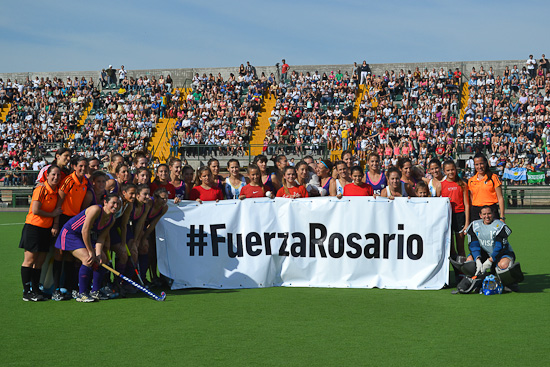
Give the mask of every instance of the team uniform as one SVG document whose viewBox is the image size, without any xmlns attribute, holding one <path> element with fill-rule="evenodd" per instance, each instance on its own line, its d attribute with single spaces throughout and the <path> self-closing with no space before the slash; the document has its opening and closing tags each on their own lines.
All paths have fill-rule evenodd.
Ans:
<svg viewBox="0 0 550 367">
<path fill-rule="evenodd" d="M 107 191 L 105 189 L 103 195 L 99 198 L 97 197 L 93 188 L 92 188 L 87 189 L 91 192 L 92 196 L 92 200 L 89 206 L 95 205 L 99 205 L 101 204 L 100 201 L 101 200 L 107 195 Z"/>
<path fill-rule="evenodd" d="M 359 185 L 353 184 L 355 183 L 350 183 L 345 186 L 343 191 L 343 195 L 346 196 L 372 196 L 374 195 L 374 191 L 372 186 L 368 184 L 364 183 L 362 183 Z"/>
<path fill-rule="evenodd" d="M 201 185 L 193 187 L 190 193 L 190 200 L 195 200 L 199 199 L 203 201 L 208 201 L 223 200 L 223 192 L 219 187 L 215 186 L 209 189 L 204 189 Z"/>
<path fill-rule="evenodd" d="M 275 188 L 272 179 L 272 174 L 269 174 L 267 177 L 266 181 L 263 184 L 266 189 L 267 187 L 267 191 L 275 192 Z"/>
<path fill-rule="evenodd" d="M 176 186 L 172 183 L 170 182 L 171 185 L 174 186 L 175 190 L 175 197 L 179 198 L 181 200 L 185 200 L 186 193 L 186 189 L 185 182 L 181 180 L 180 185 Z"/>
<path fill-rule="evenodd" d="M 459 184 L 455 182 L 450 181 L 446 180 L 441 181 L 441 197 L 448 197 L 450 201 L 452 210 L 452 221 L 451 228 L 454 233 L 460 232 L 464 227 L 466 219 L 465 214 L 464 198 L 463 193 L 464 195 L 463 188 Z M 464 190 L 468 190 L 467 186 L 465 186 Z"/>
<path fill-rule="evenodd" d="M 120 186 L 117 180 L 112 178 L 110 178 L 114 180 L 115 184 L 111 189 L 109 192 L 111 194 L 119 194 L 119 190 Z M 109 174 L 108 175 L 109 177 Z"/>
<path fill-rule="evenodd" d="M 433 179 L 430 179 L 430 180 L 427 186 L 428 186 L 429 193 L 431 197 L 436 197 L 437 195 L 437 191 L 435 186 L 433 182 Z"/>
<path fill-rule="evenodd" d="M 119 211 L 118 209 L 114 216 L 115 221 L 114 225 L 110 228 L 110 241 L 111 245 L 116 245 L 122 243 L 121 233 L 122 221 L 122 217 L 127 208 L 131 204 L 127 202 L 123 205 L 120 206 Z M 128 242 L 132 237 L 131 231 L 127 230 L 126 233 L 126 242 Z"/>
<path fill-rule="evenodd" d="M 490 256 L 495 264 L 503 257 L 508 257 L 514 260 L 515 256 L 513 250 L 508 241 L 508 237 L 512 232 L 510 228 L 503 222 L 497 219 L 496 219 L 489 225 L 484 224 L 482 218 L 471 223 L 467 230 L 469 241 L 469 249 L 474 260 L 481 256 L 483 261 Z"/>
<path fill-rule="evenodd" d="M 141 219 L 142 216 L 146 214 L 145 211 L 147 205 L 146 204 L 142 204 L 139 213 L 136 209 L 136 202 L 134 202 L 134 203 L 131 214 L 130 215 L 130 221 L 128 227 L 127 233 L 128 233 L 127 237 L 127 241 L 135 237 L 135 230 L 137 226 L 137 222 Z"/>
<path fill-rule="evenodd" d="M 367 184 L 368 184 L 372 187 L 374 194 L 380 195 L 382 191 L 386 186 L 387 188 L 387 179 L 385 175 L 385 172 L 381 172 L 380 178 L 377 182 L 373 182 L 370 177 L 368 171 L 365 175 L 365 180 Z"/>
<path fill-rule="evenodd" d="M 285 192 L 285 187 L 283 187 L 278 191 L 276 196 L 278 197 L 295 199 L 296 198 L 305 198 L 309 197 L 309 195 L 307 191 L 304 187 L 304 186 L 299 185 L 301 186 L 288 187 Z"/>
<path fill-rule="evenodd" d="M 153 195 L 155 191 L 159 189 L 160 188 L 165 188 L 168 193 L 168 199 L 174 199 L 176 196 L 176 189 L 172 184 L 168 183 L 164 183 L 164 184 L 157 181 L 154 181 L 149 185 L 150 189 L 150 194 Z"/>
<path fill-rule="evenodd" d="M 51 230 L 54 218 L 52 217 L 44 217 L 32 214 L 32 204 L 25 221 L 19 246 L 29 252 L 47 252 L 51 244 Z M 37 201 L 41 203 L 40 209 L 46 212 L 53 212 L 57 204 L 58 196 L 57 189 L 53 190 L 46 181 L 43 186 L 37 187 L 33 192 L 32 201 Z"/>
<path fill-rule="evenodd" d="M 400 190 L 402 197 L 408 197 L 408 194 L 406 190 L 406 185 L 402 180 L 401 183 L 401 190 Z M 391 191 L 389 187 L 390 186 L 386 186 L 387 197 L 388 197 L 392 196 Z"/>
<path fill-rule="evenodd" d="M 336 179 L 335 184 L 336 182 L 336 195 L 343 195 L 344 193 L 344 186 L 342 186 L 339 180 L 340 179 Z"/>
<path fill-rule="evenodd" d="M 244 176 L 241 176 L 241 181 L 237 187 L 233 186 L 230 182 L 230 178 L 228 177 L 226 178 L 223 187 L 224 185 L 224 192 L 226 199 L 238 199 L 240 195 L 242 188 L 246 186 L 246 180 Z"/>
<path fill-rule="evenodd" d="M 55 245 L 56 248 L 66 251 L 73 251 L 82 248 L 86 248 L 82 235 L 82 231 L 86 216 L 86 210 L 84 210 L 70 219 L 63 227 L 60 234 L 57 239 Z M 102 227 L 99 226 L 100 221 L 104 214 L 102 209 L 101 214 L 93 224 L 91 230 L 91 236 L 92 246 L 94 247 L 100 232 L 109 226 L 113 220 L 113 216 L 110 217 L 108 222 Z"/>
<path fill-rule="evenodd" d="M 332 177 L 329 177 L 329 178 L 325 184 L 325 185 L 322 186 L 322 189 L 326 190 L 324 195 L 322 193 L 321 196 L 327 196 L 329 195 L 329 193 L 330 183 L 332 179 Z"/>
<path fill-rule="evenodd" d="M 240 195 L 244 195 L 247 198 L 258 198 L 263 197 L 265 196 L 265 192 L 269 191 L 266 187 L 265 185 L 259 186 L 253 186 L 249 184 L 241 188 Z"/>
<path fill-rule="evenodd" d="M 488 180 L 486 175 L 479 179 L 477 175 L 475 175 L 468 180 L 468 188 L 471 194 L 472 199 L 471 218 L 475 219 L 480 217 L 481 208 L 486 205 L 491 207 L 496 219 L 500 219 L 498 203 L 498 198 L 495 189 L 502 184 L 497 175 L 493 174 L 490 180 Z"/>
<path fill-rule="evenodd" d="M 61 229 L 70 218 L 75 216 L 80 213 L 82 204 L 88 189 L 88 180 L 84 175 L 80 181 L 74 172 L 66 177 L 62 184 L 60 184 L 59 191 L 64 191 L 65 197 L 61 207 L 64 212 L 60 215 L 59 226 Z"/>
</svg>

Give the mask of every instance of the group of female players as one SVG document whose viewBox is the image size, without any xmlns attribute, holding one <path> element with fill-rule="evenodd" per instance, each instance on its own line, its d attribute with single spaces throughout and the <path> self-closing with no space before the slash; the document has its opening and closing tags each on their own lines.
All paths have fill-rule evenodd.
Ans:
<svg viewBox="0 0 550 367">
<path fill-rule="evenodd" d="M 48 298 L 40 287 L 42 267 L 50 248 L 54 247 L 52 268 L 53 278 L 52 300 L 65 300 L 74 298 L 81 303 L 116 297 L 117 293 L 134 293 L 134 288 L 125 283 L 106 284 L 106 269 L 101 265 L 110 262 L 111 254 L 116 254 L 116 270 L 129 277 L 137 277 L 143 282 L 146 272 L 155 260 L 154 230 L 158 221 L 167 211 L 168 192 L 163 187 L 156 187 L 151 183 L 149 169 L 135 166 L 143 163 L 142 157 L 136 157 L 133 175 L 121 155 L 115 153 L 110 163 L 108 173 L 99 169 L 100 161 L 95 158 L 89 159 L 79 156 L 71 158 L 70 150 L 62 149 L 57 152 L 55 161 L 40 172 L 22 233 L 20 247 L 25 250 L 21 273 L 24 290 L 23 301 L 41 301 Z M 159 281 L 154 265 L 150 273 L 152 281 Z"/>
<path fill-rule="evenodd" d="M 183 199 L 202 201 L 255 198 L 264 196 L 296 199 L 317 196 L 380 196 L 392 199 L 399 197 L 448 197 L 452 208 L 452 230 L 455 236 L 452 240 L 451 257 L 465 256 L 464 242 L 465 234 L 471 220 L 479 219 L 480 210 L 485 205 L 491 206 L 497 218 L 504 220 L 504 204 L 500 179 L 490 169 L 486 157 L 480 153 L 474 157 L 476 173 L 467 183 L 460 178 L 455 162 L 451 160 L 442 163 L 437 159 L 432 159 L 426 168 L 413 167 L 411 160 L 405 157 L 400 159 L 395 167 L 391 167 L 385 171 L 381 171 L 381 160 L 378 154 L 372 153 L 367 156 L 367 169 L 366 173 L 359 165 L 353 165 L 353 153 L 345 150 L 339 160 L 333 163 L 328 160 L 314 161 L 312 157 L 306 157 L 292 167 L 284 155 L 280 155 L 275 158 L 273 167 L 268 170 L 268 158 L 263 155 L 256 156 L 252 164 L 248 166 L 246 176 L 241 173 L 239 162 L 234 159 L 228 161 L 228 177 L 224 178 L 219 174 L 219 162 L 215 159 L 211 159 L 206 166 L 199 169 L 196 176 L 195 186 L 192 185 L 192 167 L 184 167 L 183 172 L 188 171 L 187 179 L 184 178 L 186 194 Z M 177 159 L 166 169 L 177 173 L 174 164 L 182 164 Z"/>
<path fill-rule="evenodd" d="M 23 230 L 20 245 L 25 251 L 21 274 L 24 290 L 23 299 L 27 301 L 39 301 L 47 298 L 39 286 L 42 266 L 52 243 L 55 243 L 53 269 L 54 289 L 52 299 L 59 300 L 74 298 L 81 303 L 116 297 L 117 292 L 133 294 L 135 288 L 125 283 L 105 284 L 106 269 L 100 265 L 109 262 L 115 253 L 115 270 L 144 284 L 149 283 L 146 277 L 148 269 L 150 284 L 159 284 L 161 280 L 157 274 L 154 230 L 157 223 L 167 210 L 167 200 L 194 200 L 198 202 L 265 197 L 278 197 L 296 199 L 317 196 L 380 196 L 389 198 L 441 196 L 449 198 L 452 208 L 452 228 L 456 238 L 456 246 L 451 246 L 451 257 L 464 256 L 464 235 L 471 218 L 478 219 L 480 207 L 493 205 L 497 217 L 503 218 L 504 208 L 499 178 L 491 173 L 486 157 L 480 155 L 475 157 L 476 174 L 467 184 L 459 177 L 455 163 L 451 161 L 441 162 L 436 159 L 429 162 L 426 173 L 413 166 L 408 158 L 400 159 L 397 166 L 382 172 L 380 158 L 375 152 L 367 156 L 367 172 L 358 165 L 353 167 L 353 154 L 346 150 L 339 161 L 320 160 L 316 163 L 312 157 L 306 157 L 295 165 L 290 165 L 285 155 L 276 156 L 273 167 L 268 168 L 268 158 L 263 155 L 256 156 L 247 169 L 247 175 L 243 175 L 238 159 L 230 159 L 227 164 L 228 177 L 221 176 L 219 161 L 214 158 L 196 171 L 177 158 L 156 167 L 153 181 L 145 155 L 137 155 L 131 168 L 120 154 L 113 154 L 107 172 L 99 170 L 100 162 L 96 158 L 88 159 L 78 156 L 71 159 L 71 151 L 63 149 L 56 153 L 56 161 L 41 172 Z M 63 273 L 64 288 L 61 283 Z"/>
</svg>

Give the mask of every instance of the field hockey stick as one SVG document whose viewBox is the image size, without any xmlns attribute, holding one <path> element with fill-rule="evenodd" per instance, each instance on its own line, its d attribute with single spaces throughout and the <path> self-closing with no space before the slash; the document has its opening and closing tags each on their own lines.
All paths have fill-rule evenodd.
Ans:
<svg viewBox="0 0 550 367">
<path fill-rule="evenodd" d="M 142 286 L 144 286 L 145 285 L 140 275 L 139 262 L 136 267 L 136 265 L 134 261 L 133 260 L 131 253 L 127 244 L 126 243 L 127 254 L 128 252 L 128 257 L 131 263 L 134 268 L 136 274 Z"/>
<path fill-rule="evenodd" d="M 166 296 L 165 292 L 161 292 L 161 296 L 158 296 L 149 290 L 123 275 L 114 269 L 105 264 L 101 264 L 103 267 L 122 279 L 148 295 L 154 299 L 158 301 L 164 301 L 166 297 Z"/>
</svg>

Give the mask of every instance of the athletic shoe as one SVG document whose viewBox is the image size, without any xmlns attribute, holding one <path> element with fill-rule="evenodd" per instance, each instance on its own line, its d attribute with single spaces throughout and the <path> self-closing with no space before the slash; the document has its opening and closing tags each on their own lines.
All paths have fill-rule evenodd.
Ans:
<svg viewBox="0 0 550 367">
<path fill-rule="evenodd" d="M 43 295 L 35 293 L 35 292 L 30 291 L 28 292 L 24 292 L 23 295 L 22 299 L 25 301 L 30 301 L 35 302 L 44 301 L 47 299 L 43 297 Z"/>
<path fill-rule="evenodd" d="M 119 296 L 119 293 L 112 289 L 110 285 L 107 285 L 102 288 L 101 288 L 100 292 L 104 295 L 108 297 L 109 299 L 113 299 Z"/>
<path fill-rule="evenodd" d="M 81 302 L 86 303 L 95 302 L 96 300 L 86 293 L 79 293 L 77 298 L 76 299 L 77 302 Z"/>
<path fill-rule="evenodd" d="M 67 295 L 68 299 L 77 299 L 79 296 L 79 292 L 76 290 L 72 290 L 72 293 L 71 291 L 70 296 L 68 292 Z"/>
<path fill-rule="evenodd" d="M 504 287 L 504 291 L 507 292 L 520 292 L 518 283 L 512 283 L 514 284 L 510 284 Z"/>
<path fill-rule="evenodd" d="M 55 289 L 53 293 L 51 299 L 55 301 L 60 301 L 65 300 L 64 295 L 59 289 Z"/>
<path fill-rule="evenodd" d="M 103 294 L 99 291 L 94 291 L 90 292 L 90 297 L 97 301 L 102 300 L 108 300 L 109 298 L 109 297 Z"/>
<path fill-rule="evenodd" d="M 37 297 L 42 298 L 39 300 L 43 301 L 47 301 L 49 298 L 49 296 L 43 292 L 43 291 L 39 289 L 38 291 L 34 292 Z"/>
<path fill-rule="evenodd" d="M 121 291 L 124 293 L 129 294 L 133 294 L 137 293 L 137 289 L 130 284 L 126 282 L 125 281 L 122 285 L 121 283 Z"/>
</svg>

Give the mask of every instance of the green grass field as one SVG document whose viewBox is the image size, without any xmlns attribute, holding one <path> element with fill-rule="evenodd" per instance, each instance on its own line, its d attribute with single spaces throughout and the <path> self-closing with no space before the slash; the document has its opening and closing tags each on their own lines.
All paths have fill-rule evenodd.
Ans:
<svg viewBox="0 0 550 367">
<path fill-rule="evenodd" d="M 2 272 L 2 293 L 0 298 L 2 366 L 73 366 L 77 365 L 144 366 L 176 365 L 181 366 L 344 366 L 381 365 L 404 366 L 444 365 L 453 366 L 478 365 L 547 366 L 550 349 L 550 274 L 548 242 L 545 230 L 550 217 L 546 215 L 508 215 L 508 223 L 514 232 L 510 240 L 526 275 L 521 292 L 490 297 L 479 295 L 452 295 L 450 290 L 428 291 L 361 289 L 283 288 L 232 290 L 196 290 L 168 291 L 166 302 L 156 302 L 143 296 L 84 304 L 74 302 L 23 302 L 20 268 L 24 252 L 17 248 L 23 224 L 25 213 L 0 213 L 0 256 L 6 266 Z"/>
</svg>

